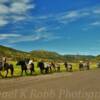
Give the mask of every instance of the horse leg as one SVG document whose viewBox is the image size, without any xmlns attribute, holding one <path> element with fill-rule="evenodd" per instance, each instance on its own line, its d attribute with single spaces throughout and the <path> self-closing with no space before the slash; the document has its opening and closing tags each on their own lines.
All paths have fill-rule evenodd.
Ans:
<svg viewBox="0 0 100 100">
<path fill-rule="evenodd" d="M 87 66 L 87 70 L 91 69 L 90 68 L 90 66 Z"/>
<path fill-rule="evenodd" d="M 68 71 L 68 67 L 66 67 L 66 71 Z"/>
<path fill-rule="evenodd" d="M 11 76 L 13 77 L 14 72 L 14 68 L 13 67 L 9 70 L 11 71 Z"/>
<path fill-rule="evenodd" d="M 2 75 L 0 70 L 0 75 L 3 79 L 3 75 Z"/>
<path fill-rule="evenodd" d="M 40 73 L 43 74 L 44 69 L 42 68 L 40 68 Z"/>
<path fill-rule="evenodd" d="M 34 67 L 33 65 L 30 69 L 31 73 L 31 76 L 35 71 Z"/>
<path fill-rule="evenodd" d="M 28 75 L 27 72 L 26 68 L 25 70 L 25 74 Z"/>
<path fill-rule="evenodd" d="M 70 69 L 70 72 L 72 72 L 72 66 Z"/>
<path fill-rule="evenodd" d="M 45 74 L 49 73 L 48 72 L 48 68 L 45 68 Z"/>
<path fill-rule="evenodd" d="M 25 70 L 21 69 L 21 76 L 23 76 L 23 71 Z"/>
<path fill-rule="evenodd" d="M 56 67 L 54 67 L 54 72 L 56 72 Z"/>
<path fill-rule="evenodd" d="M 7 68 L 5 78 L 7 78 L 8 74 L 8 70 Z"/>
<path fill-rule="evenodd" d="M 48 68 L 50 69 L 50 72 L 52 72 L 52 67 Z"/>
<path fill-rule="evenodd" d="M 30 75 L 32 75 L 33 71 L 32 69 Z"/>
<path fill-rule="evenodd" d="M 60 67 L 58 67 L 58 72 L 60 72 Z"/>
</svg>

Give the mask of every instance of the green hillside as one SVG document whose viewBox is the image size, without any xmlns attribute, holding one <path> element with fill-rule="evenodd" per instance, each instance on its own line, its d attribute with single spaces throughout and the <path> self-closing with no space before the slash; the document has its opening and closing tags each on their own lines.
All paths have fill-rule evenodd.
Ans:
<svg viewBox="0 0 100 100">
<path fill-rule="evenodd" d="M 30 52 L 31 56 L 38 58 L 40 58 L 52 60 L 64 60 L 64 57 L 61 55 L 55 52 L 53 52 L 42 50 L 37 50 L 39 51 L 34 51 Z"/>
<path fill-rule="evenodd" d="M 9 57 L 13 58 L 22 57 L 29 55 L 28 54 L 27 52 L 24 52 L 11 48 L 0 45 L 0 57 L 5 56 L 11 58 Z"/>
<path fill-rule="evenodd" d="M 25 52 L 11 48 L 0 45 L 0 57 L 4 56 L 17 60 L 15 59 L 25 58 L 29 58 L 44 59 L 56 61 L 69 61 L 73 62 L 81 60 L 88 60 L 86 59 L 94 61 L 100 60 L 100 56 L 94 57 L 96 56 L 87 55 L 89 56 L 83 55 L 61 55 L 55 52 L 52 52 L 43 50 L 39 50 L 35 51 L 37 50 L 29 52 Z"/>
</svg>

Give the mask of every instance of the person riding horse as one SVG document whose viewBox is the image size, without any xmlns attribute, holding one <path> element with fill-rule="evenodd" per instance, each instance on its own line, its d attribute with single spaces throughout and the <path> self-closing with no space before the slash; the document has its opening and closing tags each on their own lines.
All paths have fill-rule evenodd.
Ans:
<svg viewBox="0 0 100 100">
<path fill-rule="evenodd" d="M 14 69 L 13 65 L 8 63 L 4 63 L 4 71 L 6 71 L 6 73 L 5 77 L 7 78 L 9 70 L 10 68 L 11 75 L 13 78 L 14 70 Z"/>
<path fill-rule="evenodd" d="M 7 63 L 7 61 L 5 57 L 4 56 L 1 62 L 0 60 L 0 76 L 3 78 L 4 77 L 1 73 L 2 70 L 4 70 L 6 74 L 5 77 L 7 78 L 9 70 L 10 70 L 11 74 L 12 77 L 14 73 L 14 69 L 13 64 L 11 64 Z"/>
</svg>

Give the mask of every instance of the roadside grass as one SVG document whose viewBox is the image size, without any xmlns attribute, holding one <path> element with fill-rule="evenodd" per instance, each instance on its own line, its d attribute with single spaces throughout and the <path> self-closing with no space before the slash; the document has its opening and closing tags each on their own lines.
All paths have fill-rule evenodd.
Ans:
<svg viewBox="0 0 100 100">
<path fill-rule="evenodd" d="M 9 63 L 13 64 L 14 66 L 14 77 L 20 77 L 21 71 L 21 70 L 20 66 L 17 66 L 15 61 L 10 61 Z M 37 62 L 34 62 L 35 66 L 35 71 L 33 75 L 33 76 L 40 75 L 40 71 L 38 67 L 37 66 Z M 79 64 L 77 63 L 72 63 L 73 67 L 73 72 L 79 71 L 79 66 L 78 68 Z M 90 69 L 96 69 L 97 68 L 95 63 L 93 63 L 90 65 Z M 61 71 L 59 73 L 64 72 L 66 72 L 66 70 L 63 64 L 61 64 Z M 26 76 L 30 76 L 30 73 L 28 71 L 28 75 L 25 75 L 25 72 L 23 76 L 25 77 Z M 5 74 L 3 70 L 2 74 L 4 75 Z M 50 74 L 54 73 L 58 73 L 59 72 L 53 72 Z M 8 76 L 9 78 L 10 76 L 10 72 Z"/>
</svg>

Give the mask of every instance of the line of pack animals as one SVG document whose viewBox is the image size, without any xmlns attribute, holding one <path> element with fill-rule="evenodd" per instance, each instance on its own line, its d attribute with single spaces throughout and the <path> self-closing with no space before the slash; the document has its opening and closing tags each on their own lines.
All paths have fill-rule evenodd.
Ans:
<svg viewBox="0 0 100 100">
<path fill-rule="evenodd" d="M 37 63 L 37 67 L 40 69 L 40 73 L 42 74 L 46 74 L 54 72 L 60 72 L 61 70 L 61 65 L 64 65 L 66 71 L 71 72 L 73 71 L 73 65 L 67 62 L 63 63 L 64 64 L 59 63 L 49 62 L 43 62 L 42 60 Z M 35 65 L 33 60 L 19 60 L 21 61 L 17 61 L 16 65 L 19 66 L 20 66 L 21 72 L 21 77 L 23 74 L 24 71 L 27 76 L 29 71 L 31 76 L 35 71 Z M 7 63 L 6 59 L 1 61 L 0 62 L 0 76 L 3 78 L 7 78 L 10 71 L 11 77 L 15 76 L 14 75 L 14 68 L 13 64 L 11 64 Z M 90 65 L 89 61 L 83 62 L 84 61 L 80 61 L 79 64 L 79 70 L 81 71 L 85 70 L 89 70 L 90 69 Z M 2 75 L 2 71 L 6 72 L 5 73 L 5 75 Z M 97 66 L 100 67 L 100 63 L 99 62 Z"/>
</svg>

